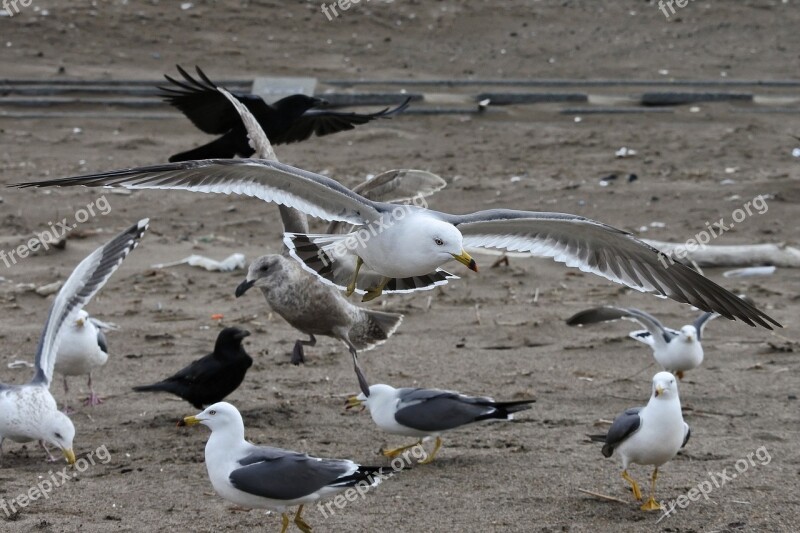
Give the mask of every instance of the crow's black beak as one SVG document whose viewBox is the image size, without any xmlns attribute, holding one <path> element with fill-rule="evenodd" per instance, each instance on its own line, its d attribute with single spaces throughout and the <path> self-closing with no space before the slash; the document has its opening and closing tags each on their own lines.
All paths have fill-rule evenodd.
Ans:
<svg viewBox="0 0 800 533">
<path fill-rule="evenodd" d="M 239 340 L 243 339 L 251 335 L 251 334 L 249 331 L 245 330 L 241 330 L 237 336 Z"/>
<path fill-rule="evenodd" d="M 246 292 L 255 284 L 255 280 L 245 280 L 237 286 L 235 292 L 235 296 L 238 298 Z"/>
</svg>

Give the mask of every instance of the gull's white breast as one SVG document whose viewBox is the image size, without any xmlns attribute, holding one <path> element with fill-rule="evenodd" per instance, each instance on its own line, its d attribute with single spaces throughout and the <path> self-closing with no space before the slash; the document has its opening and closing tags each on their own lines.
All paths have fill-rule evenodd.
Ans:
<svg viewBox="0 0 800 533">
<path fill-rule="evenodd" d="M 74 325 L 65 328 L 58 350 L 54 370 L 60 374 L 70 376 L 87 374 L 96 368 L 103 365 L 107 362 L 108 356 L 99 346 L 97 341 L 98 329 L 88 318 L 82 327 Z"/>
<path fill-rule="evenodd" d="M 666 370 L 672 372 L 693 370 L 698 367 L 702 363 L 704 356 L 703 349 L 701 343 L 696 340 L 690 342 L 686 342 L 678 338 L 675 338 L 663 348 L 654 350 L 654 356 L 657 362 Z"/>
<path fill-rule="evenodd" d="M 676 398 L 668 401 L 660 400 L 651 401 L 639 414 L 641 418 L 641 425 L 635 433 L 620 444 L 617 450 L 623 458 L 624 464 L 631 463 L 659 466 L 667 462 L 675 456 L 680 449 L 684 439 L 684 423 L 681 411 L 680 403 Z"/>
</svg>

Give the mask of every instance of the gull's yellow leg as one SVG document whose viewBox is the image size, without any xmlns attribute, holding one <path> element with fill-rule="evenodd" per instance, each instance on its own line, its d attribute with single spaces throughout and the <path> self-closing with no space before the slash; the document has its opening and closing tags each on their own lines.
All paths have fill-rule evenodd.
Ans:
<svg viewBox="0 0 800 533">
<path fill-rule="evenodd" d="M 300 530 L 304 533 L 310 533 L 312 530 L 311 526 L 307 524 L 301 516 L 302 510 L 303 512 L 304 505 L 301 504 L 298 509 L 295 515 L 294 522 Z"/>
<path fill-rule="evenodd" d="M 642 511 L 647 511 L 660 510 L 661 506 L 654 498 L 656 482 L 658 475 L 658 468 L 656 467 L 652 475 L 651 480 L 651 490 L 649 499 L 641 506 Z"/>
<path fill-rule="evenodd" d="M 629 484 L 630 482 L 633 492 L 634 498 L 638 501 L 642 501 L 642 495 L 639 486 L 635 480 L 628 474 L 626 470 L 622 473 L 623 480 L 624 478 Z"/>
<path fill-rule="evenodd" d="M 392 458 L 396 457 L 406 450 L 422 444 L 421 440 L 413 444 L 393 449 L 389 450 L 381 450 L 382 454 L 387 457 Z"/>
<path fill-rule="evenodd" d="M 438 451 L 441 447 L 442 443 L 442 438 L 437 436 L 434 448 L 430 454 L 426 458 L 419 462 L 419 464 L 426 464 L 431 463 L 434 459 Z"/>
<path fill-rule="evenodd" d="M 369 289 L 362 299 L 362 302 L 370 301 L 377 298 L 381 295 L 383 290 L 392 278 L 384 277 L 378 285 L 374 287 Z"/>
<path fill-rule="evenodd" d="M 363 264 L 363 260 L 357 255 L 356 267 L 351 281 L 348 285 L 346 291 L 346 295 L 349 297 L 355 292 L 357 281 L 358 276 L 360 269 Z"/>
<path fill-rule="evenodd" d="M 282 528 L 280 533 L 286 533 L 289 523 L 289 516 L 285 513 L 281 513 L 282 519 Z"/>
</svg>

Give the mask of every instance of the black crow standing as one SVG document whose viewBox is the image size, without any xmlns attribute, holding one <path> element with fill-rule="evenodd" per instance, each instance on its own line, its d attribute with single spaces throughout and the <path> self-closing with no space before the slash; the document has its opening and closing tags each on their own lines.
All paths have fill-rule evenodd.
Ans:
<svg viewBox="0 0 800 533">
<path fill-rule="evenodd" d="M 134 387 L 133 390 L 138 392 L 155 391 L 163 391 L 172 393 L 191 403 L 195 408 L 199 409 L 222 400 L 239 387 L 252 363 L 252 358 L 247 354 L 242 346 L 242 340 L 251 334 L 249 332 L 235 327 L 222 329 L 218 336 L 213 352 L 193 362 L 172 376 L 152 385 Z"/>
</svg>

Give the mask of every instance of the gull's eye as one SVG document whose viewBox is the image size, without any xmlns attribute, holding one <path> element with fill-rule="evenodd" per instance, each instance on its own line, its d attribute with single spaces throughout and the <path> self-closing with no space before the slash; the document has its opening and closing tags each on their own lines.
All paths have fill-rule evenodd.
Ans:
<svg viewBox="0 0 800 533">
<path fill-rule="evenodd" d="M 59 433 L 55 433 L 55 437 L 60 440 L 63 439 L 62 435 Z"/>
<path fill-rule="evenodd" d="M 438 238 L 434 238 L 434 243 L 435 241 L 436 245 L 441 246 L 445 243 L 444 242 L 442 239 Z"/>
<path fill-rule="evenodd" d="M 215 415 L 216 413 L 216 411 L 215 410 L 211 410 L 210 412 L 209 410 L 209 415 Z"/>
</svg>

